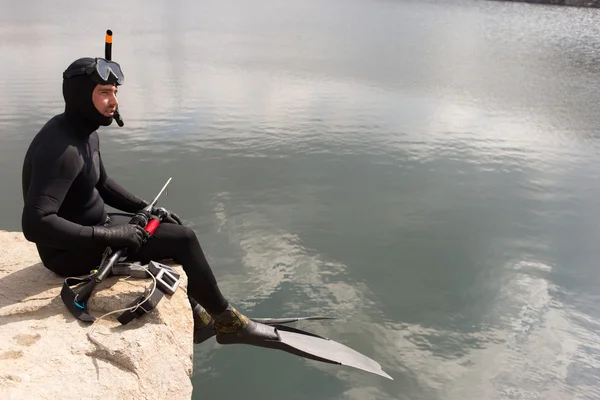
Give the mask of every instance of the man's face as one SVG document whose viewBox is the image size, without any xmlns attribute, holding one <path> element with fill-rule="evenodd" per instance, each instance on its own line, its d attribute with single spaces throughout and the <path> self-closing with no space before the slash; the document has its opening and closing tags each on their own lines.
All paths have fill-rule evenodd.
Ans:
<svg viewBox="0 0 600 400">
<path fill-rule="evenodd" d="M 109 84 L 107 85 L 97 85 L 94 90 L 92 94 L 93 103 L 96 108 L 100 113 L 106 117 L 112 117 L 116 109 L 118 102 L 116 95 L 118 91 L 117 87 L 113 85 Z"/>
</svg>

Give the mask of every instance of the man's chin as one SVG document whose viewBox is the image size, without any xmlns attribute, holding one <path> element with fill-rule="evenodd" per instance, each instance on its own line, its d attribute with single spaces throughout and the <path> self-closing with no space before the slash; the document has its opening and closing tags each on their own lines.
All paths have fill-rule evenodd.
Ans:
<svg viewBox="0 0 600 400">
<path fill-rule="evenodd" d="M 112 123 L 114 119 L 112 116 L 108 117 L 105 116 L 100 124 L 102 126 L 110 126 Z"/>
</svg>

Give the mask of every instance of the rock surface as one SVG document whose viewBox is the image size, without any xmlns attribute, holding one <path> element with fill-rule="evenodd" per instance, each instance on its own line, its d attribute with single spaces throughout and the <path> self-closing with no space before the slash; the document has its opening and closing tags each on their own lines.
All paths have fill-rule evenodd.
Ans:
<svg viewBox="0 0 600 400">
<path fill-rule="evenodd" d="M 0 392 L 4 399 L 190 399 L 192 392 L 191 378 L 193 363 L 193 320 L 185 289 L 185 275 L 179 266 L 175 266 L 182 276 L 180 287 L 173 296 L 164 296 L 154 311 L 124 326 L 115 319 L 120 313 L 109 315 L 93 324 L 95 338 L 115 354 L 92 342 L 87 336 L 90 325 L 77 320 L 71 315 L 60 298 L 60 292 L 64 279 L 48 270 L 41 264 L 34 245 L 26 240 L 21 233 L 0 231 L 0 348 Z M 109 277 L 98 286 L 89 303 L 89 312 L 96 317 L 125 307 L 152 285 L 152 279 L 140 279 L 120 277 Z"/>
</svg>

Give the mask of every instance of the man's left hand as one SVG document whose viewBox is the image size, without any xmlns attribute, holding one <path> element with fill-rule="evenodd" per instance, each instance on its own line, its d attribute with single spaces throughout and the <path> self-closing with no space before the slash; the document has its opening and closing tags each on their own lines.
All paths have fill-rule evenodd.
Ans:
<svg viewBox="0 0 600 400">
<path fill-rule="evenodd" d="M 180 225 L 184 225 L 183 224 L 179 216 L 173 212 L 167 211 L 167 216 L 165 220 L 165 222 L 171 223 L 175 223 Z"/>
<path fill-rule="evenodd" d="M 152 210 L 152 214 L 155 215 L 159 215 L 160 211 L 157 210 L 161 210 L 165 215 L 164 223 L 172 223 L 180 225 L 183 225 L 182 221 L 178 215 L 164 208 L 160 207 L 161 208 L 153 208 Z"/>
</svg>

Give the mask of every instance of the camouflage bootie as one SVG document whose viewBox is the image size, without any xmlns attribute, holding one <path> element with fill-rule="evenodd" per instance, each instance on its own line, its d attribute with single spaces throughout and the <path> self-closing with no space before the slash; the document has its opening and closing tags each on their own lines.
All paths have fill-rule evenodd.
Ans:
<svg viewBox="0 0 600 400">
<path fill-rule="evenodd" d="M 194 330 L 194 344 L 198 344 L 203 342 L 211 337 L 215 334 L 214 326 L 214 322 L 212 318 L 204 308 L 198 304 L 193 308 Z"/>
<path fill-rule="evenodd" d="M 214 328 L 217 334 L 222 333 L 236 333 L 248 327 L 249 323 L 248 318 L 243 315 L 233 307 L 230 304 L 225 311 L 214 317 Z"/>
</svg>

